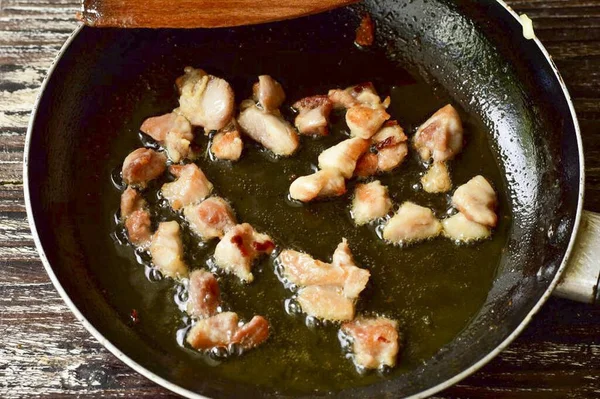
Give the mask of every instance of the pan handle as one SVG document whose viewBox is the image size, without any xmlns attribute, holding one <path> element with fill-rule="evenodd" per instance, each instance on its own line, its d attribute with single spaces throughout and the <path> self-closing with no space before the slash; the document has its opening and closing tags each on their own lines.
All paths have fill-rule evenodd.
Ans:
<svg viewBox="0 0 600 399">
<path fill-rule="evenodd" d="M 600 303 L 600 296 L 598 291 L 598 287 L 600 275 L 600 213 L 595 213 L 583 210 L 581 222 L 574 247 L 566 268 L 553 294 L 557 296 L 577 301 L 589 303 Z"/>
</svg>

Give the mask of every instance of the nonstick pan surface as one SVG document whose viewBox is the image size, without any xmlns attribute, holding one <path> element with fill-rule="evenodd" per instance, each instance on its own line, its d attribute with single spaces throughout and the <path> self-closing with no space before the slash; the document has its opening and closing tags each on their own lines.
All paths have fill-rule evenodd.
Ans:
<svg viewBox="0 0 600 399">
<path fill-rule="evenodd" d="M 493 161 L 506 194 L 503 248 L 499 251 L 480 302 L 466 294 L 464 304 L 476 303 L 467 326 L 425 362 L 385 378 L 376 378 L 366 386 L 334 390 L 342 397 L 406 396 L 434 392 L 474 371 L 509 342 L 546 298 L 555 283 L 567 255 L 578 223 L 583 178 L 578 129 L 565 88 L 544 51 L 535 42 L 523 39 L 519 22 L 497 1 L 372 1 L 316 16 L 258 26 L 211 30 L 129 30 L 80 28 L 68 42 L 44 86 L 28 135 L 25 166 L 28 209 L 36 242 L 49 273 L 60 293 L 89 330 L 120 358 L 150 378 L 184 395 L 200 394 L 212 397 L 286 396 L 307 393 L 229 380 L 216 374 L 190 373 L 188 363 L 135 330 L 115 303 L 113 288 L 122 292 L 139 282 L 119 280 L 112 285 L 103 270 L 111 270 L 127 256 L 116 252 L 110 235 L 115 229 L 105 197 L 111 196 L 110 177 L 116 153 L 126 154 L 133 147 L 140 120 L 139 110 L 159 112 L 163 103 L 171 101 L 172 81 L 186 64 L 200 66 L 230 80 L 235 88 L 248 84 L 246 76 L 269 73 L 280 78 L 292 95 L 309 94 L 308 82 L 317 82 L 315 87 L 374 79 L 376 84 L 404 87 L 416 81 L 429 87 L 431 93 L 460 107 L 469 126 L 487 133 L 484 140 L 473 143 Z M 369 11 L 377 24 L 376 47 L 366 54 L 352 47 L 354 30 L 363 12 Z M 411 103 L 427 102 L 416 92 L 405 95 L 405 106 L 415 110 L 411 127 L 424 118 Z M 361 59 L 337 66 L 335 60 Z M 150 298 L 147 307 L 166 298 Z M 117 141 L 124 147 L 114 149 Z"/>
</svg>

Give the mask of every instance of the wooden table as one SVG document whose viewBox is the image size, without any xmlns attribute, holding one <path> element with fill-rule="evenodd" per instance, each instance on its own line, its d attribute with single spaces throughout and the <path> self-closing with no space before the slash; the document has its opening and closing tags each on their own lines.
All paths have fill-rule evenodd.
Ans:
<svg viewBox="0 0 600 399">
<path fill-rule="evenodd" d="M 27 223 L 22 190 L 22 151 L 31 108 L 47 68 L 76 23 L 73 17 L 78 7 L 78 0 L 0 0 L 0 398 L 44 396 L 147 397 L 174 395 L 132 371 L 101 346 L 73 317 L 51 284 L 37 255 Z M 437 396 L 441 398 L 561 398 L 600 397 L 600 308 L 551 298 L 524 333 L 503 353 L 477 373 Z M 600 212 L 600 0 L 512 0 L 508 3 L 519 12 L 525 12 L 533 19 L 537 34 L 557 63 L 573 97 L 581 126 L 585 148 L 587 181 L 585 208 Z"/>
</svg>

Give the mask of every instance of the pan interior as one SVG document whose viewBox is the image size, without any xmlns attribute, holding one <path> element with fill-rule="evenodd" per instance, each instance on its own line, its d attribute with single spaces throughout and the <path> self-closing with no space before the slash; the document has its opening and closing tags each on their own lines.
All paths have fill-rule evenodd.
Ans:
<svg viewBox="0 0 600 399">
<path fill-rule="evenodd" d="M 42 246 L 62 286 L 89 321 L 118 348 L 147 369 L 187 389 L 211 396 L 227 397 L 301 394 L 345 390 L 343 396 L 371 397 L 388 391 L 405 396 L 436 385 L 473 364 L 503 340 L 519 323 L 544 292 L 555 273 L 569 239 L 577 202 L 578 164 L 575 136 L 566 105 L 551 71 L 530 42 L 518 47 L 507 43 L 524 43 L 516 26 L 495 2 L 389 2 L 364 4 L 298 20 L 260 26 L 204 31 L 83 29 L 60 60 L 42 98 L 31 138 L 29 173 L 32 206 Z M 145 117 L 167 112 L 178 105 L 173 82 L 187 64 L 200 67 L 233 83 L 237 102 L 248 96 L 257 74 L 270 74 L 282 82 L 289 100 L 364 81 L 373 81 L 382 95 L 392 96 L 391 112 L 409 134 L 438 107 L 450 102 L 458 106 L 465 121 L 468 145 L 452 168 L 456 186 L 480 173 L 492 180 L 500 194 L 501 221 L 493 240 L 465 249 L 441 240 L 403 249 L 385 248 L 368 228 L 356 229 L 347 216 L 346 201 L 327 202 L 293 209 L 283 200 L 292 175 L 308 174 L 318 152 L 337 139 L 305 140 L 297 158 L 275 162 L 251 144 L 237 166 L 200 159 L 199 163 L 222 195 L 232 201 L 239 218 L 272 235 L 278 244 L 304 250 L 327 261 L 342 236 L 348 238 L 358 262 L 372 270 L 373 281 L 358 309 L 368 313 L 382 313 L 401 320 L 405 346 L 398 368 L 384 376 L 374 373 L 359 377 L 339 350 L 334 326 L 308 329 L 300 318 L 284 314 L 283 300 L 291 295 L 276 281 L 269 258 L 258 266 L 256 284 L 243 288 L 232 277 L 220 279 L 226 302 L 247 319 L 257 312 L 272 320 L 273 336 L 270 344 L 214 367 L 209 360 L 176 344 L 175 332 L 184 325 L 172 299 L 176 293 L 169 280 L 149 281 L 130 248 L 115 244 L 115 216 L 119 194 L 109 179 L 127 153 L 139 145 L 138 128 Z M 447 196 L 426 196 L 412 189 L 423 169 L 414 158 L 381 181 L 389 186 L 396 204 L 409 199 L 435 208 L 441 217 L 447 208 Z M 371 12 L 378 26 L 377 47 L 365 51 L 352 47 L 354 29 L 363 11 Z M 189 250 L 191 264 L 200 268 L 211 248 Z M 128 315 L 136 308 L 141 321 L 132 326 Z M 185 246 L 198 248 L 192 239 Z"/>
</svg>

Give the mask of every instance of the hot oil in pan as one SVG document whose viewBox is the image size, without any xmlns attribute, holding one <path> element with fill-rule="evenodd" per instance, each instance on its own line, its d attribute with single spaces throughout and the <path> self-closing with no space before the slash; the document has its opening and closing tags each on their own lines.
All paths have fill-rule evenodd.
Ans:
<svg viewBox="0 0 600 399">
<path fill-rule="evenodd" d="M 276 160 L 247 139 L 242 159 L 238 163 L 216 162 L 204 157 L 197 162 L 215 186 L 217 193 L 232 202 L 239 221 L 251 223 L 258 231 L 270 234 L 280 248 L 296 248 L 328 262 L 341 238 L 347 238 L 358 265 L 370 269 L 372 279 L 358 302 L 357 313 L 385 315 L 400 320 L 403 345 L 396 368 L 385 374 L 374 372 L 359 376 L 350 360 L 344 358 L 337 337 L 338 326 L 332 323 L 308 327 L 303 316 L 286 314 L 284 302 L 293 294 L 283 288 L 274 273 L 272 258 L 263 259 L 254 269 L 255 281 L 249 285 L 240 284 L 234 276 L 223 276 L 219 279 L 225 303 L 247 321 L 256 313 L 265 316 L 271 324 L 271 336 L 265 344 L 238 357 L 216 362 L 187 348 L 180 347 L 176 341 L 177 330 L 185 325 L 184 316 L 173 301 L 176 291 L 172 280 L 148 281 L 131 248 L 115 244 L 111 250 L 117 253 L 119 261 L 94 271 L 110 302 L 124 319 L 128 319 L 133 308 L 140 317 L 132 326 L 144 340 L 179 359 L 180 367 L 174 372 L 196 380 L 212 376 L 273 388 L 283 392 L 329 391 L 369 384 L 421 366 L 463 329 L 482 305 L 490 287 L 506 239 L 510 216 L 504 180 L 490 148 L 483 126 L 462 110 L 467 146 L 452 164 L 452 175 L 455 188 L 480 173 L 493 182 L 499 195 L 499 224 L 491 240 L 471 246 L 457 246 L 443 238 L 403 248 L 387 245 L 380 240 L 371 226 L 355 227 L 349 215 L 349 205 L 354 183 L 349 184 L 349 194 L 344 197 L 297 207 L 285 200 L 293 177 L 313 173 L 319 152 L 343 139 L 345 127 L 342 115 L 333 116 L 334 127 L 331 136 L 321 139 L 302 138 L 302 147 L 294 157 Z M 238 102 L 249 95 L 252 83 L 260 73 L 270 73 L 284 84 L 289 104 L 305 95 L 326 93 L 327 89 L 372 80 L 382 96 L 391 95 L 392 103 L 389 111 L 411 137 L 417 126 L 436 110 L 451 101 L 442 91 L 417 79 L 376 53 L 346 52 L 342 54 L 330 53 L 321 62 L 341 73 L 310 74 L 294 68 L 285 68 L 288 54 L 276 54 L 274 64 L 254 65 L 253 69 L 211 70 L 210 65 L 193 64 L 232 81 Z M 144 82 L 153 94 L 133 95 L 133 107 L 119 138 L 115 139 L 105 183 L 102 207 L 106 221 L 110 221 L 117 209 L 119 192 L 109 183 L 109 169 L 118 168 L 126 154 L 140 145 L 136 130 L 146 117 L 170 111 L 178 105 L 172 82 L 189 61 L 182 57 L 168 65 L 156 66 L 152 80 Z M 404 163 L 393 173 L 378 177 L 388 188 L 396 206 L 408 200 L 433 208 L 438 217 L 444 217 L 449 205 L 449 196 L 427 194 L 416 188 L 424 169 L 412 150 Z M 202 268 L 213 252 L 215 243 L 201 245 L 190 235 L 185 240 L 187 261 L 192 268 Z M 175 218 L 173 214 L 163 209 L 156 220 Z M 205 150 L 208 140 L 201 136 L 198 141 Z M 147 193 L 152 198 L 162 181 Z M 105 224 L 114 230 L 114 222 Z"/>
</svg>

